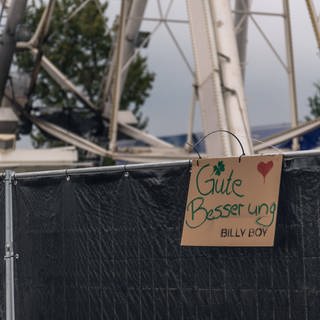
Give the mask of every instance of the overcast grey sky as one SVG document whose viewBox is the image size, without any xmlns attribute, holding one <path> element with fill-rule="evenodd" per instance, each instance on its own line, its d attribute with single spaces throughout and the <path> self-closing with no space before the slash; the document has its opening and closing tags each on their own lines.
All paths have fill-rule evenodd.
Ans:
<svg viewBox="0 0 320 320">
<path fill-rule="evenodd" d="M 144 107 L 144 113 L 150 118 L 148 131 L 157 135 L 183 133 L 187 131 L 188 126 L 189 108 L 192 91 L 192 77 L 180 56 L 173 42 L 164 26 L 161 26 L 153 36 L 148 49 L 143 51 L 148 57 L 150 70 L 156 71 L 156 79 L 151 96 Z M 287 78 L 286 73 L 258 32 L 255 26 L 250 21 L 249 30 L 246 82 L 245 87 L 249 117 L 251 125 L 256 125 L 282 123 L 290 121 L 290 117 Z M 320 60 L 313 31 L 304 0 L 290 1 L 292 22 L 294 50 L 299 106 L 299 117 L 301 121 L 309 112 L 307 98 L 315 92 L 313 83 L 320 79 Z M 285 59 L 283 18 L 255 16 L 257 20 L 281 55 Z M 171 27 L 190 63 L 193 67 L 193 61 L 189 26 L 185 24 L 170 24 Z M 253 0 L 253 11 L 269 11 L 281 13 L 282 9 L 282 0 Z M 169 18 L 187 19 L 186 0 L 175 0 L 170 12 Z M 156 0 L 149 0 L 145 17 L 160 17 Z M 120 0 L 109 0 L 109 10 L 111 17 L 119 11 Z M 143 22 L 142 30 L 150 31 L 155 27 L 155 22 Z M 201 123 L 198 111 L 195 128 L 196 132 L 201 130 Z M 166 0 L 160 0 L 164 10 L 170 1 Z"/>
</svg>

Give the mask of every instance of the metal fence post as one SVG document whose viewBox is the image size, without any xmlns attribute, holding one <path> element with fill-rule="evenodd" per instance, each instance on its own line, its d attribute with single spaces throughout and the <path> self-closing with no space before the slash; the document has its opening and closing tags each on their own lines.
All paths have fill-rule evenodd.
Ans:
<svg viewBox="0 0 320 320">
<path fill-rule="evenodd" d="M 15 320 L 14 295 L 14 259 L 15 257 L 13 247 L 13 233 L 12 210 L 12 180 L 13 172 L 7 169 L 5 172 L 5 258 L 5 276 L 6 308 L 6 320 Z"/>
</svg>

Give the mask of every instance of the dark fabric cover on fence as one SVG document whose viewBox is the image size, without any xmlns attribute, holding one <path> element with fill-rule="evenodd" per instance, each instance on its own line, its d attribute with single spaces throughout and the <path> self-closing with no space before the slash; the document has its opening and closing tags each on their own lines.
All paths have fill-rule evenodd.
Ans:
<svg viewBox="0 0 320 320">
<path fill-rule="evenodd" d="M 20 255 L 15 267 L 16 309 L 16 319 L 50 320 L 69 319 L 176 319 L 257 319 L 261 320 L 296 319 L 320 319 L 320 235 L 319 225 L 320 211 L 320 157 L 315 157 L 285 159 L 283 167 L 275 244 L 274 248 L 229 248 L 179 247 L 190 172 L 189 165 L 129 170 L 129 174 L 116 172 L 73 174 L 68 182 L 65 176 L 20 178 L 14 188 L 14 232 L 16 252 Z"/>
</svg>

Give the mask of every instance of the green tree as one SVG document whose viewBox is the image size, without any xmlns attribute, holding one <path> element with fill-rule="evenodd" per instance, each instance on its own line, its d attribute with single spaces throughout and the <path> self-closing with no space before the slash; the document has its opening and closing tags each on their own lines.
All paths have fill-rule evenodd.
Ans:
<svg viewBox="0 0 320 320">
<path fill-rule="evenodd" d="M 95 1 L 90 1 L 83 10 L 69 20 L 70 14 L 83 2 L 79 0 L 58 0 L 55 8 L 50 31 L 41 48 L 42 52 L 94 103 L 98 100 L 102 80 L 106 67 L 110 63 L 113 38 L 115 38 L 115 30 L 108 30 L 106 14 L 107 2 L 102 3 L 100 9 L 97 8 Z M 121 109 L 131 108 L 138 120 L 138 127 L 145 127 L 148 120 L 143 118 L 141 108 L 150 93 L 154 78 L 154 73 L 148 71 L 146 58 L 138 54 L 134 62 L 130 65 L 121 101 Z M 84 107 L 72 94 L 61 89 L 44 70 L 41 70 L 31 101 L 46 106 L 45 111 L 50 106 L 60 109 L 66 114 L 70 115 L 76 112 L 80 118 L 98 118 L 92 111 Z M 28 28 L 34 31 L 44 9 L 43 3 L 33 3 L 28 9 L 26 17 L 26 24 Z M 34 65 L 34 59 L 28 51 L 18 53 L 17 60 L 18 69 L 31 73 Z M 58 123 L 68 129 L 77 132 L 77 125 L 70 121 L 65 123 Z M 93 135 L 99 135 L 98 131 L 105 136 L 106 127 L 104 130 L 94 130 Z M 38 145 L 44 144 L 45 139 L 40 139 Z M 102 119 L 99 123 L 102 127 Z"/>
<path fill-rule="evenodd" d="M 310 109 L 310 113 L 313 119 L 314 118 L 316 118 L 320 117 L 320 82 L 314 84 L 315 88 L 316 88 L 316 92 L 313 96 L 308 98 L 308 101 Z M 312 119 L 309 117 L 305 118 L 308 120 Z"/>
</svg>

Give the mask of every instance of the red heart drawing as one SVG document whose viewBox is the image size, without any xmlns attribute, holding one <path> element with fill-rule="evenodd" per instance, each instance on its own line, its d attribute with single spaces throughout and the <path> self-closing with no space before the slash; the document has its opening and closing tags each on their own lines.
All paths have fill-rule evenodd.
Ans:
<svg viewBox="0 0 320 320">
<path fill-rule="evenodd" d="M 269 173 L 273 166 L 273 161 L 270 161 L 266 163 L 262 162 L 259 162 L 257 166 L 258 171 L 260 172 L 264 179 L 264 183 L 265 182 L 265 178 L 268 173 Z"/>
</svg>

